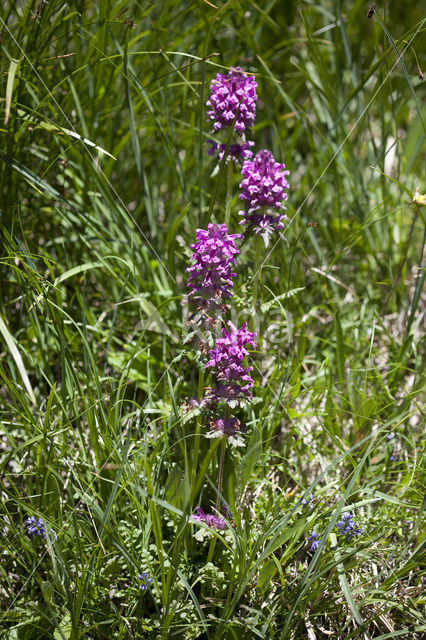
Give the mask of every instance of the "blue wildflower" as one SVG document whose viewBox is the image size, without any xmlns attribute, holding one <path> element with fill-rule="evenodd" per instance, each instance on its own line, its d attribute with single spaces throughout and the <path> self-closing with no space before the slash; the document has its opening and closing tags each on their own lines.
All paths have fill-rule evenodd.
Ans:
<svg viewBox="0 0 426 640">
<path fill-rule="evenodd" d="M 306 542 L 310 543 L 311 542 L 310 550 L 313 554 L 319 546 L 321 541 L 321 539 L 317 533 L 313 531 L 311 535 Z"/>
<path fill-rule="evenodd" d="M 43 539 L 47 538 L 46 537 L 45 525 L 42 518 L 37 519 L 35 516 L 30 516 L 25 520 L 24 524 L 27 528 L 27 533 L 34 536 L 38 535 L 42 535 Z"/>
<path fill-rule="evenodd" d="M 144 591 L 148 588 L 149 582 L 150 584 L 153 580 L 152 578 L 148 576 L 148 573 L 144 572 L 142 574 L 138 574 L 138 578 L 142 581 L 142 583 L 139 588 Z"/>
<path fill-rule="evenodd" d="M 389 433 L 387 436 L 387 440 L 389 441 L 393 439 L 394 438 L 394 434 L 393 433 Z"/>
<path fill-rule="evenodd" d="M 342 515 L 342 520 L 338 521 L 336 525 L 339 530 L 339 535 L 345 535 L 345 540 L 349 541 L 361 534 L 362 530 L 361 528 L 357 527 L 356 523 L 354 522 L 352 514 L 348 512 Z"/>
<path fill-rule="evenodd" d="M 311 505 L 310 504 L 313 499 L 314 499 L 314 496 L 311 492 L 308 499 L 304 498 L 301 499 L 300 502 L 302 505 L 306 505 L 309 504 L 311 509 Z"/>
</svg>

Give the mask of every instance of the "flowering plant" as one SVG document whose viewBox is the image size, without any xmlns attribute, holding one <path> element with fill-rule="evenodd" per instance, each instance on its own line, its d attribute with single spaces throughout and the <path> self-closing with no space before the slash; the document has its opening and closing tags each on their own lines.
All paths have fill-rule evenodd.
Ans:
<svg viewBox="0 0 426 640">
<path fill-rule="evenodd" d="M 285 190 L 290 187 L 286 177 L 289 173 L 284 164 L 276 162 L 271 152 L 267 150 L 260 150 L 254 159 L 245 161 L 242 170 L 243 179 L 240 185 L 241 190 L 240 199 L 245 201 L 245 209 L 239 212 L 243 219 L 240 224 L 247 225 L 263 238 L 267 246 L 274 230 L 278 230 L 284 227 L 283 220 L 287 217 L 282 212 L 284 208 L 284 202 L 289 198 Z"/>
</svg>

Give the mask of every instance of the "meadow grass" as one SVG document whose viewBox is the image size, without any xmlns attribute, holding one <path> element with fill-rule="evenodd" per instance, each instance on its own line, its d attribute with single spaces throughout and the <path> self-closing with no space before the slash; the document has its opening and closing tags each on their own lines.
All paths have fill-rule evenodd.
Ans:
<svg viewBox="0 0 426 640">
<path fill-rule="evenodd" d="M 424 87 L 421 76 L 426 64 L 426 21 L 420 0 L 378 4 L 370 18 L 362 1 L 178 2 L 4 1 L 1 11 L 0 169 L 1 277 L 0 319 L 1 501 L 0 630 L 5 640 L 105 638 L 250 639 L 396 638 L 420 640 L 425 637 L 424 288 L 425 209 L 415 192 L 426 193 Z M 232 173 L 206 154 L 212 126 L 205 119 L 210 80 L 235 64 L 256 75 L 259 98 L 253 136 L 257 150 L 267 148 L 290 170 L 286 225 L 266 247 L 245 233 L 237 263 L 230 319 L 257 331 L 258 350 L 251 355 L 254 399 L 236 412 L 246 427 L 244 447 L 226 449 L 222 500 L 233 513 L 223 532 L 190 521 L 196 507 L 216 504 L 220 442 L 203 438 L 209 427 L 187 405 L 209 381 L 187 336 L 186 274 L 196 230 L 229 217 L 230 233 L 240 232 L 239 169 Z M 349 512 L 363 532 L 347 542 L 335 526 Z M 44 521 L 46 536 L 29 536 L 24 522 L 31 516 Z M 321 541 L 314 553 L 308 540 L 314 530 Z"/>
</svg>

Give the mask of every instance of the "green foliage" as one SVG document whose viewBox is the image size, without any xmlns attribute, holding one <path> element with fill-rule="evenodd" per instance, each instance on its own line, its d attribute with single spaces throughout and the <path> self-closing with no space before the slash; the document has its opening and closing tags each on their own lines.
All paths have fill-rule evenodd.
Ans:
<svg viewBox="0 0 426 640">
<path fill-rule="evenodd" d="M 420 72 L 426 65 L 424 12 L 420 0 L 376 5 L 376 13 L 369 19 L 364 1 L 272 2 L 70 2 L 17 0 L 4 3 L 0 18 L 1 77 L 0 172 L 1 293 L 0 300 L 0 460 L 2 475 L 0 630 L 5 640 L 131 638 L 269 639 L 424 638 L 424 422 L 424 207 L 412 202 L 415 190 L 425 193 L 425 123 Z M 189 520 L 197 504 L 207 508 L 216 501 L 218 441 L 202 437 L 209 427 L 187 401 L 199 395 L 205 380 L 187 334 L 186 272 L 196 228 L 222 219 L 230 206 L 232 232 L 238 232 L 238 171 L 234 171 L 232 200 L 227 199 L 226 171 L 207 155 L 205 107 L 211 77 L 234 64 L 256 74 L 260 93 L 254 134 L 256 149 L 267 148 L 291 170 L 286 229 L 263 250 L 258 274 L 254 238 L 245 236 L 239 257 L 231 318 L 240 324 L 247 320 L 259 335 L 259 349 L 252 359 L 256 384 L 252 403 L 235 414 L 246 426 L 245 447 L 227 449 L 222 498 L 234 514 L 225 531 L 212 531 Z M 337 534 L 336 522 L 349 510 L 364 532 L 350 543 Z M 32 514 L 43 519 L 52 536 L 29 538 L 23 521 Z M 321 545 L 313 555 L 306 540 L 314 529 L 321 535 Z M 142 571 L 154 579 L 145 590 L 139 589 Z M 299 502 L 314 493 L 310 506 Z"/>
</svg>

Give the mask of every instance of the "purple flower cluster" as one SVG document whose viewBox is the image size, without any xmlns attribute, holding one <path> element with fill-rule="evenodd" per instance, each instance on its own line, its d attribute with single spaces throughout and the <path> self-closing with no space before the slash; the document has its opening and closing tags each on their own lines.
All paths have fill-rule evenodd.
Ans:
<svg viewBox="0 0 426 640">
<path fill-rule="evenodd" d="M 142 583 L 139 587 L 139 589 L 144 591 L 147 590 L 148 586 L 153 580 L 146 572 L 141 573 L 143 574 L 138 574 L 138 579 L 142 581 Z"/>
<path fill-rule="evenodd" d="M 205 436 L 208 438 L 223 437 L 227 437 L 231 445 L 236 446 L 241 446 L 245 443 L 241 437 L 241 422 L 237 418 L 231 417 L 226 418 L 218 418 L 210 422 L 210 432 Z"/>
<path fill-rule="evenodd" d="M 342 520 L 338 521 L 336 525 L 339 531 L 339 535 L 344 535 L 346 540 L 349 541 L 358 536 L 362 533 L 362 529 L 358 527 L 354 521 L 351 513 L 344 513 L 342 516 Z"/>
<path fill-rule="evenodd" d="M 230 417 L 232 418 L 220 418 L 210 423 L 210 430 L 215 431 L 223 435 L 231 436 L 236 434 L 240 431 L 240 427 L 241 423 L 238 419 Z"/>
<path fill-rule="evenodd" d="M 288 198 L 288 194 L 284 191 L 290 187 L 286 177 L 289 173 L 284 164 L 277 163 L 269 150 L 260 150 L 252 160 L 254 141 L 246 141 L 243 137 L 241 142 L 229 145 L 225 161 L 244 162 L 242 172 L 244 178 L 239 187 L 243 190 L 239 198 L 245 201 L 244 210 L 239 212 L 243 219 L 240 224 L 247 225 L 257 234 L 261 236 L 267 246 L 274 232 L 283 228 L 285 216 L 282 210 L 285 209 L 284 203 Z M 241 135 L 254 123 L 257 97 L 256 92 L 257 84 L 254 76 L 249 76 L 239 67 L 234 67 L 225 75 L 219 73 L 210 85 L 211 94 L 207 104 L 211 108 L 206 114 L 212 122 L 214 131 L 218 131 L 233 124 L 236 132 Z M 214 155 L 219 149 L 219 161 L 223 160 L 227 145 L 210 140 L 211 146 L 208 151 L 209 155 Z"/>
<path fill-rule="evenodd" d="M 50 539 L 57 539 L 57 534 L 51 529 L 47 529 L 44 522 L 42 518 L 38 518 L 38 519 L 34 516 L 30 516 L 24 521 L 24 525 L 27 529 L 27 533 L 32 536 L 36 536 L 41 535 L 45 540 L 48 533 Z"/>
<path fill-rule="evenodd" d="M 42 518 L 37 519 L 35 516 L 32 516 L 27 518 L 24 522 L 24 524 L 27 529 L 27 533 L 34 536 L 41 535 L 45 539 L 46 537 L 45 524 Z"/>
<path fill-rule="evenodd" d="M 254 383 L 249 374 L 253 367 L 244 367 L 242 363 L 248 352 L 245 345 L 249 345 L 254 349 L 258 348 L 254 341 L 256 334 L 246 330 L 247 323 L 244 323 L 241 329 L 237 329 L 232 322 L 228 322 L 229 331 L 222 327 L 222 337 L 217 340 L 215 349 L 209 351 L 210 358 L 205 367 L 214 367 L 216 376 L 219 383 L 212 391 L 211 398 L 218 401 L 222 398 L 228 400 L 232 400 L 242 396 L 250 399 L 252 396 L 250 390 Z"/>
<path fill-rule="evenodd" d="M 337 522 L 336 526 L 340 535 L 344 535 L 346 540 L 350 541 L 362 533 L 362 529 L 358 527 L 354 521 L 351 513 L 346 513 L 342 515 L 342 519 Z M 312 554 L 317 550 L 321 542 L 321 536 L 314 531 L 313 531 L 307 541 L 310 545 L 309 550 Z"/>
<path fill-rule="evenodd" d="M 226 162 L 233 161 L 237 164 L 253 157 L 253 153 L 250 149 L 255 145 L 254 141 L 247 141 L 240 144 L 237 143 L 229 145 L 226 158 Z M 219 162 L 222 162 L 226 149 L 226 143 L 218 144 L 212 140 L 208 140 L 212 146 L 208 150 L 208 155 L 214 155 L 219 148 Z"/>
<path fill-rule="evenodd" d="M 261 150 L 256 155 L 253 161 L 246 161 L 242 169 L 242 173 L 245 177 L 240 186 L 243 191 L 239 198 L 245 200 L 249 211 L 258 210 L 264 207 L 274 208 L 278 210 L 283 208 L 283 201 L 287 200 L 288 196 L 284 191 L 290 186 L 285 176 L 289 174 L 289 170 L 283 171 L 285 164 L 275 162 L 273 155 L 269 150 Z"/>
<path fill-rule="evenodd" d="M 317 533 L 313 531 L 310 537 L 308 538 L 307 543 L 311 543 L 310 550 L 313 554 L 319 546 L 321 541 L 321 539 Z"/>
<path fill-rule="evenodd" d="M 198 229 L 196 233 L 196 241 L 191 247 L 194 251 L 192 258 L 192 264 L 187 270 L 190 274 L 187 285 L 190 290 L 188 298 L 202 314 L 213 322 L 218 310 L 225 310 L 223 300 L 232 296 L 233 279 L 236 274 L 232 272 L 232 266 L 235 262 L 234 256 L 239 253 L 235 243 L 236 239 L 242 237 L 238 234 L 229 235 L 225 224 L 216 224 L 210 223 L 207 230 Z"/>
<path fill-rule="evenodd" d="M 262 236 L 267 244 L 273 232 L 284 227 L 283 220 L 287 217 L 281 212 L 285 208 L 284 203 L 288 198 L 288 194 L 284 191 L 289 188 L 289 184 L 285 176 L 289 174 L 289 170 L 284 170 L 285 164 L 275 162 L 274 158 L 271 152 L 267 150 L 260 150 L 254 159 L 245 161 L 242 170 L 244 178 L 240 185 L 242 192 L 239 198 L 245 201 L 245 209 L 239 213 L 243 218 L 240 224 L 245 224 L 253 228 L 254 232 Z"/>
<path fill-rule="evenodd" d="M 242 134 L 248 128 L 253 125 L 256 112 L 256 103 L 257 97 L 256 92 L 257 84 L 254 76 L 249 76 L 239 67 L 235 67 L 230 69 L 227 75 L 218 73 L 212 81 L 210 86 L 211 92 L 210 97 L 206 104 L 211 108 L 207 113 L 208 118 L 213 122 L 213 127 L 214 131 L 218 131 L 224 127 L 228 127 L 233 125 L 236 132 Z"/>
<path fill-rule="evenodd" d="M 226 523 L 219 515 L 206 514 L 200 507 L 196 507 L 196 514 L 192 515 L 192 520 L 199 522 L 205 522 L 209 527 L 213 529 L 224 530 L 226 529 Z"/>
</svg>

